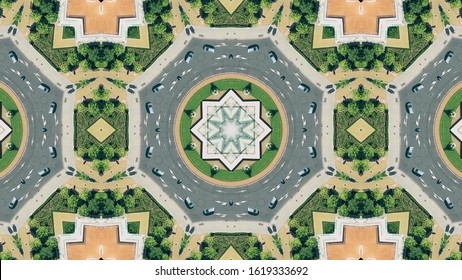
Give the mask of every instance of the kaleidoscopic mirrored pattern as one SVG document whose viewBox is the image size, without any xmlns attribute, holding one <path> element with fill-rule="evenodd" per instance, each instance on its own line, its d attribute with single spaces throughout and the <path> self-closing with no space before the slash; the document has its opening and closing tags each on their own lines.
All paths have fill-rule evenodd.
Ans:
<svg viewBox="0 0 462 280">
<path fill-rule="evenodd" d="M 246 101 L 241 99 L 235 91 L 229 89 L 219 101 L 203 101 L 201 105 L 202 115 L 200 120 L 191 128 L 191 132 L 201 141 L 202 145 L 201 153 L 202 159 L 207 160 L 218 159 L 230 170 L 234 170 L 242 160 L 258 160 L 261 156 L 261 142 L 271 133 L 271 129 L 261 117 L 261 105 L 260 101 Z"/>
</svg>

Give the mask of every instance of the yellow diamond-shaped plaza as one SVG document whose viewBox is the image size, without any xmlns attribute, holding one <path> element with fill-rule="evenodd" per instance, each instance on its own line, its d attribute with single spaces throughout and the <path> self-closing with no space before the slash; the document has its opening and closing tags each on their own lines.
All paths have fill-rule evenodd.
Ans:
<svg viewBox="0 0 462 280">
<path fill-rule="evenodd" d="M 356 122 L 351 125 L 347 130 L 351 135 L 361 143 L 366 139 L 373 133 L 375 132 L 375 129 L 368 123 L 362 118 L 359 118 Z"/>
<path fill-rule="evenodd" d="M 100 118 L 91 126 L 87 129 L 87 133 L 88 132 L 97 139 L 101 143 L 105 141 L 111 134 L 115 132 L 115 129 L 107 122 L 102 118 Z"/>
</svg>

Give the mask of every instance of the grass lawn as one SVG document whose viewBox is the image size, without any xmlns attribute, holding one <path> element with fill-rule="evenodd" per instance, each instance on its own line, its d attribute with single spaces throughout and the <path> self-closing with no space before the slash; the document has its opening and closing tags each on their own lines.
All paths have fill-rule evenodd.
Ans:
<svg viewBox="0 0 462 280">
<path fill-rule="evenodd" d="M 194 165 L 198 169 L 205 175 L 212 177 L 211 164 L 201 159 L 199 148 L 192 150 L 187 149 L 188 145 L 192 142 L 192 136 L 190 130 L 192 123 L 192 119 L 185 113 L 183 113 L 180 122 L 180 138 L 182 147 L 185 149 L 185 154 Z M 195 94 L 191 98 L 185 106 L 185 111 L 195 111 L 200 105 L 202 101 L 210 96 L 212 88 L 215 87 L 221 91 L 230 89 L 243 90 L 249 86 L 249 82 L 237 79 L 227 79 L 214 82 L 203 87 Z M 273 160 L 277 154 L 277 150 L 266 151 L 260 160 L 251 165 L 251 170 L 250 177 L 257 175 L 265 169 Z M 217 173 L 213 175 L 213 178 L 224 181 L 238 181 L 248 179 L 249 175 L 242 170 L 237 170 L 231 171 L 220 169 Z M 282 120 L 278 111 L 271 119 L 271 123 L 272 131 L 271 136 L 271 141 L 276 147 L 276 149 L 280 147 L 282 139 Z M 251 95 L 262 102 L 263 107 L 269 110 L 277 111 L 277 106 L 267 93 L 257 86 L 252 84 L 251 87 Z"/>
<path fill-rule="evenodd" d="M 127 222 L 128 232 L 132 234 L 139 234 L 140 224 L 140 222 L 138 221 L 135 221 L 131 222 Z"/>
<path fill-rule="evenodd" d="M 329 234 L 334 233 L 335 229 L 335 222 L 332 222 L 322 221 L 322 224 L 323 234 Z"/>
<path fill-rule="evenodd" d="M 133 27 L 129 27 L 127 33 L 127 37 L 130 39 L 140 39 L 140 31 L 139 26 L 131 26 Z"/>
<path fill-rule="evenodd" d="M 388 222 L 387 225 L 387 229 L 388 233 L 393 234 L 398 234 L 399 232 L 400 222 L 398 221 L 394 221 L 396 222 Z"/>
<path fill-rule="evenodd" d="M 399 27 L 395 26 L 391 26 L 393 27 L 389 27 L 387 31 L 387 37 L 393 39 L 398 39 L 400 38 L 399 31 Z"/>
<path fill-rule="evenodd" d="M 446 112 L 449 110 L 457 110 L 462 100 L 462 89 L 454 94 L 447 103 L 443 113 L 442 113 L 439 130 L 441 142 L 443 148 L 446 155 L 450 161 L 458 170 L 462 172 L 462 159 L 460 155 L 457 150 L 447 150 L 446 148 L 451 141 L 451 136 L 450 129 L 452 120 Z M 460 145 L 457 142 L 456 145 Z"/>
<path fill-rule="evenodd" d="M 68 39 L 75 38 L 75 31 L 74 27 L 66 26 L 63 27 L 63 32 L 62 39 Z"/>
<path fill-rule="evenodd" d="M 62 223 L 63 229 L 63 233 L 66 234 L 71 234 L 75 232 L 75 222 L 73 222 L 63 221 Z"/>
<path fill-rule="evenodd" d="M 322 39 L 330 39 L 335 38 L 335 31 L 333 27 L 327 26 L 323 26 Z"/>
<path fill-rule="evenodd" d="M 23 128 L 22 121 L 19 111 L 18 113 L 18 108 L 11 97 L 7 94 L 4 90 L 0 89 L 0 101 L 3 107 L 2 110 L 12 110 L 16 112 L 11 119 L 11 123 L 12 133 L 10 137 L 10 142 L 12 142 L 16 148 L 13 150 L 6 150 L 0 159 L 0 171 L 5 170 L 11 163 L 14 159 L 17 154 L 19 148 L 21 144 L 23 133 Z"/>
</svg>

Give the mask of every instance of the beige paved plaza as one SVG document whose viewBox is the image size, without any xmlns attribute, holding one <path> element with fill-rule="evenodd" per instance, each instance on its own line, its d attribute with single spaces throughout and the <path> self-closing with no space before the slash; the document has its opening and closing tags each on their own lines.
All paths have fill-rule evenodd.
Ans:
<svg viewBox="0 0 462 280">
<path fill-rule="evenodd" d="M 87 129 L 88 132 L 97 139 L 101 143 L 105 141 L 111 134 L 115 132 L 115 129 L 106 121 L 102 118 L 100 118 L 91 126 Z"/>
<path fill-rule="evenodd" d="M 375 132 L 375 129 L 368 123 L 362 118 L 359 118 L 356 122 L 351 125 L 347 130 L 349 133 L 361 143 L 366 139 L 373 133 Z"/>
</svg>

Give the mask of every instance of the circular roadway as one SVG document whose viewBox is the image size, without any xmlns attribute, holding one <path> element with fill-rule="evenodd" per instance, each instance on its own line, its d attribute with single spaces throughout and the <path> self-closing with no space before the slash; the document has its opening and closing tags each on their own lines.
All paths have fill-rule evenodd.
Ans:
<svg viewBox="0 0 462 280">
<path fill-rule="evenodd" d="M 195 38 L 164 68 L 162 73 L 156 77 L 140 91 L 140 111 L 145 115 L 141 130 L 140 169 L 152 179 L 160 182 L 166 192 L 186 211 L 193 222 L 204 220 L 221 220 L 232 221 L 244 219 L 251 220 L 270 221 L 280 206 L 285 203 L 297 192 L 299 187 L 322 169 L 322 158 L 320 146 L 317 140 L 321 135 L 321 127 L 317 116 L 321 114 L 322 93 L 311 81 L 303 80 L 297 69 L 283 54 L 278 52 L 270 39 L 263 39 L 247 41 L 241 40 L 207 40 Z M 237 189 L 233 189 L 216 186 L 202 180 L 187 168 L 175 147 L 173 125 L 177 110 L 185 94 L 198 83 L 215 75 L 230 72 L 248 75 L 262 82 L 271 88 L 282 102 L 288 119 L 288 144 L 277 167 L 271 172 L 258 181 Z M 313 159 L 308 156 L 308 146 L 315 146 L 318 152 L 317 157 Z M 309 102 L 315 102 L 319 105 L 315 114 L 308 114 Z M 312 170 L 308 176 L 301 177 L 296 173 L 307 166 Z M 269 209 L 268 204 L 273 196 L 280 200 L 275 209 Z M 156 83 L 162 83 L 166 88 L 154 94 L 151 89 Z M 217 212 L 211 216 L 203 216 L 202 211 L 213 206 Z M 312 90 L 306 94 L 297 87 L 300 83 L 308 84 Z M 190 197 L 196 206 L 189 210 L 184 203 L 185 197 Z M 247 212 L 247 207 L 260 209 L 259 216 L 250 216 Z M 258 52 L 247 53 L 247 46 L 252 44 L 259 44 Z M 154 104 L 154 114 L 147 114 L 145 106 L 148 101 Z M 145 151 L 148 146 L 154 146 L 153 158 L 146 158 Z M 272 63 L 268 56 L 269 51 L 274 51 L 279 58 L 276 63 Z M 151 171 L 154 166 L 166 173 L 161 177 L 155 176 Z M 215 45 L 215 52 L 211 53 L 203 50 L 203 44 Z M 184 57 L 189 50 L 195 53 L 189 64 L 184 61 Z M 233 206 L 229 205 L 228 201 L 234 201 Z M 229 59 L 229 54 L 233 54 L 233 59 Z M 179 178 L 183 183 L 176 184 Z M 284 82 L 280 77 L 285 76 Z M 306 127 L 306 132 L 301 131 Z M 183 77 L 179 81 L 178 76 Z M 157 133 L 156 128 L 161 129 Z"/>
<path fill-rule="evenodd" d="M 458 51 L 462 49 L 462 40 L 453 38 L 434 60 L 422 69 L 420 74 L 399 92 L 400 96 L 400 112 L 403 119 L 401 123 L 400 132 L 403 142 L 399 164 L 399 168 L 418 184 L 427 195 L 436 201 L 453 221 L 462 221 L 462 187 L 461 189 L 462 179 L 453 174 L 441 158 L 435 146 L 434 128 L 436 124 L 439 128 L 439 123 L 435 124 L 435 115 L 441 102 L 453 86 L 459 82 L 462 76 L 462 54 Z M 454 56 L 450 63 L 444 62 L 444 56 L 450 50 L 454 51 Z M 448 196 L 454 204 L 454 209 L 447 209 L 443 201 Z M 405 158 L 405 151 L 408 146 L 414 146 L 413 157 Z M 424 89 L 416 93 L 412 93 L 412 87 L 418 83 L 424 84 Z M 407 114 L 405 107 L 406 102 L 412 102 L 414 114 Z M 415 166 L 424 172 L 423 177 L 418 177 L 411 172 Z M 441 82 L 436 79 L 437 75 L 442 77 Z M 420 132 L 415 131 L 416 127 L 420 127 Z M 441 179 L 441 184 L 436 183 Z"/>
</svg>

